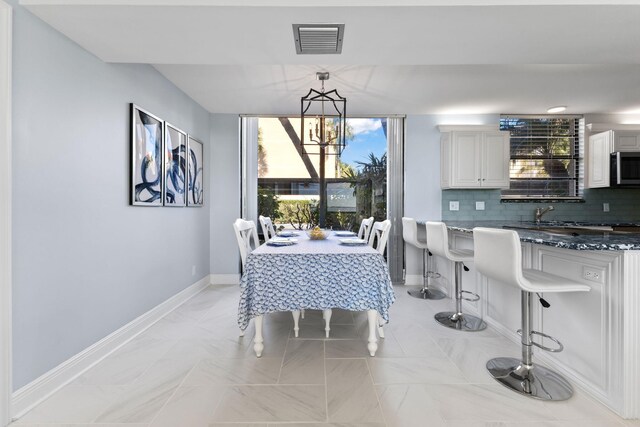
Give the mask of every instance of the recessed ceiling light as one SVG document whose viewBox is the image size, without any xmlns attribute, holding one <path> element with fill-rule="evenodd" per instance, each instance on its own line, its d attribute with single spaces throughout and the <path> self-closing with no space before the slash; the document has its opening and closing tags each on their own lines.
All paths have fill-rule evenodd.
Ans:
<svg viewBox="0 0 640 427">
<path fill-rule="evenodd" d="M 558 113 L 563 112 L 565 111 L 567 107 L 565 106 L 554 106 L 556 107 L 552 107 L 547 110 L 548 113 Z"/>
</svg>

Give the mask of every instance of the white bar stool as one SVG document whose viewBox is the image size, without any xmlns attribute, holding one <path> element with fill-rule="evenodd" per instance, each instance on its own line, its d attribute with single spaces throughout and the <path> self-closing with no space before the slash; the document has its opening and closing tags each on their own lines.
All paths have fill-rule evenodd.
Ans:
<svg viewBox="0 0 640 427">
<path fill-rule="evenodd" d="M 518 331 L 522 338 L 522 359 L 503 357 L 495 358 L 488 361 L 486 366 L 492 376 L 503 385 L 519 393 L 536 399 L 553 401 L 566 400 L 572 396 L 573 390 L 569 382 L 553 370 L 534 364 L 532 360 L 532 345 L 547 351 L 558 352 L 563 351 L 563 346 L 558 340 L 543 333 L 532 330 L 532 295 L 537 294 L 543 307 L 548 308 L 549 304 L 539 296 L 540 292 L 578 292 L 589 291 L 591 287 L 572 280 L 538 270 L 522 269 L 521 245 L 517 232 L 510 230 L 483 228 L 475 228 L 473 232 L 474 236 L 475 266 L 478 271 L 488 277 L 521 289 L 521 309 L 522 329 Z M 539 344 L 532 339 L 533 334 L 552 340 L 559 346 L 553 349 Z"/>
<path fill-rule="evenodd" d="M 439 312 L 434 317 L 437 322 L 444 326 L 454 329 L 465 331 L 479 331 L 485 329 L 487 325 L 482 319 L 472 315 L 462 313 L 462 300 L 477 301 L 480 299 L 479 295 L 471 292 L 462 290 L 462 269 L 469 270 L 463 263 L 474 261 L 474 251 L 465 249 L 455 249 L 449 248 L 447 226 L 442 222 L 427 222 L 427 246 L 432 253 L 446 258 L 455 263 L 455 288 L 456 312 Z M 462 296 L 463 293 L 470 294 L 474 298 L 466 298 Z"/>
<path fill-rule="evenodd" d="M 422 250 L 422 272 L 423 284 L 421 289 L 415 290 L 408 290 L 407 292 L 410 296 L 426 300 L 437 300 L 442 299 L 446 296 L 444 292 L 430 287 L 430 279 L 436 277 L 440 277 L 440 275 L 432 271 L 432 254 L 428 251 L 427 242 L 418 239 L 418 231 L 415 219 L 407 217 L 402 217 L 403 231 L 403 238 L 405 243 Z"/>
</svg>

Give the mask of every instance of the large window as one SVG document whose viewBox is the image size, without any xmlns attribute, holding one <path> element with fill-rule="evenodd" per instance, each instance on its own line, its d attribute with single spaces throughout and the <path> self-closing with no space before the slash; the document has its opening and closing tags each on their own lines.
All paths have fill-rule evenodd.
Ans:
<svg viewBox="0 0 640 427">
<path fill-rule="evenodd" d="M 501 115 L 499 129 L 510 132 L 510 188 L 502 191 L 502 199 L 577 199 L 581 197 L 583 172 L 582 153 L 584 134 L 584 122 L 581 116 L 555 115 L 525 116 L 521 115 Z"/>
<path fill-rule="evenodd" d="M 270 216 L 276 225 L 289 228 L 306 229 L 318 224 L 320 219 L 320 147 L 312 143 L 300 145 L 300 119 L 296 117 L 258 117 L 258 203 L 257 208 L 260 215 Z M 333 146 L 328 147 L 325 156 L 326 210 L 326 227 L 357 230 L 362 219 L 372 216 L 378 221 L 387 218 L 387 118 L 351 118 L 346 121 L 347 145 L 340 153 Z"/>
</svg>

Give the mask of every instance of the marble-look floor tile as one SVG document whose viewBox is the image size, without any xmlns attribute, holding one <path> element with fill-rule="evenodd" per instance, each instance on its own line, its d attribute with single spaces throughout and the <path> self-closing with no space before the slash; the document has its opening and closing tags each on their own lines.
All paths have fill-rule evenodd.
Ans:
<svg viewBox="0 0 640 427">
<path fill-rule="evenodd" d="M 283 422 L 322 421 L 326 420 L 326 410 L 325 387 L 314 385 L 278 385 L 274 386 L 233 386 L 229 387 L 218 407 L 214 413 L 213 422 Z"/>
<path fill-rule="evenodd" d="M 282 358 L 270 358 L 266 357 L 258 358 L 235 359 L 207 359 L 203 360 L 196 365 L 185 379 L 183 385 L 188 386 L 226 384 L 275 384 L 278 380 L 282 363 Z"/>
<path fill-rule="evenodd" d="M 554 402 L 543 402 L 544 410 L 549 413 L 555 418 L 559 420 L 572 421 L 618 421 L 619 417 L 614 413 L 588 396 L 582 390 L 575 389 L 572 397 L 566 401 Z"/>
<path fill-rule="evenodd" d="M 359 339 L 355 340 L 326 340 L 325 344 L 326 358 L 369 358 L 369 353 L 367 346 L 368 342 L 364 339 Z M 378 339 L 378 348 L 375 358 L 400 357 L 404 357 L 405 355 L 401 347 L 396 340 L 393 334 L 387 334 L 386 339 Z"/>
<path fill-rule="evenodd" d="M 326 369 L 329 421 L 334 422 L 385 422 L 379 404 L 365 359 L 326 359 Z"/>
<path fill-rule="evenodd" d="M 461 385 L 401 385 L 377 386 L 378 393 L 388 424 L 392 426 L 415 425 L 410 423 L 422 416 L 428 416 L 429 421 L 435 425 L 446 425 L 443 421 L 476 422 L 499 422 L 555 421 L 552 415 L 547 413 L 541 403 L 515 394 L 501 386 L 463 384 Z"/>
<path fill-rule="evenodd" d="M 282 424 L 278 423 L 276 424 L 270 423 L 267 427 L 386 427 L 385 423 L 292 423 Z"/>
<path fill-rule="evenodd" d="M 522 355 L 520 347 L 505 338 L 462 337 L 457 339 L 445 338 L 437 338 L 436 342 L 442 351 L 463 373 L 469 382 L 474 383 L 489 383 L 493 384 L 495 381 L 488 372 L 486 368 L 486 363 L 491 359 L 497 357 L 513 357 L 518 358 Z"/>
<path fill-rule="evenodd" d="M 278 382 L 280 384 L 325 384 L 324 353 L 324 342 L 320 340 L 290 340 L 285 354 Z"/>
<path fill-rule="evenodd" d="M 148 423 L 152 421 L 156 415 L 173 394 L 178 386 L 174 379 L 170 379 L 166 381 L 158 383 L 150 383 L 128 386 L 98 417 L 94 422 L 99 423 Z"/>
<path fill-rule="evenodd" d="M 446 359 L 436 358 L 371 358 L 366 361 L 368 361 L 372 375 L 375 384 L 406 384 L 417 383 L 440 384 L 448 384 L 463 383 L 467 382 L 461 371 L 450 361 Z"/>
<path fill-rule="evenodd" d="M 144 423 L 98 423 L 100 424 L 92 423 L 84 423 L 60 424 L 56 423 L 34 424 L 17 424 L 13 423 L 8 426 L 32 427 L 148 427 L 148 424 Z"/>
<path fill-rule="evenodd" d="M 570 422 L 564 421 L 516 421 L 512 422 L 494 421 L 448 421 L 444 423 L 446 427 L 621 427 L 621 424 L 616 422 L 596 421 L 586 421 L 583 423 Z"/>
<path fill-rule="evenodd" d="M 330 322 L 330 332 L 329 339 L 355 339 L 359 337 L 359 331 L 351 325 L 334 324 L 333 322 Z M 326 339 L 326 334 L 324 322 L 318 323 L 300 325 L 299 339 Z M 294 333 L 292 329 L 290 333 L 290 338 L 294 338 Z"/>
<path fill-rule="evenodd" d="M 376 386 L 376 389 L 384 416 L 388 427 L 421 427 L 425 426 L 434 427 L 441 427 L 445 425 L 444 421 L 431 403 L 425 396 L 429 393 L 423 390 L 423 386 L 393 385 Z"/>
<path fill-rule="evenodd" d="M 103 360 L 97 365 L 86 372 L 76 379 L 72 384 L 79 385 L 126 385 L 131 384 L 148 369 L 151 364 L 158 360 L 174 345 L 173 341 L 164 340 L 155 338 L 150 338 L 145 335 L 126 344 L 114 353 Z"/>
<path fill-rule="evenodd" d="M 391 322 L 385 326 L 386 339 L 380 339 L 377 357 L 370 358 L 367 351 L 368 320 L 365 312 L 333 311 L 331 339 L 325 339 L 321 312 L 310 310 L 301 325 L 301 338 L 294 338 L 291 312 L 270 313 L 264 319 L 265 350 L 259 360 L 253 352 L 254 322 L 250 323 L 244 337 L 240 337 L 237 325 L 237 309 L 240 290 L 237 285 L 208 287 L 137 338 L 128 343 L 12 425 L 23 427 L 156 427 L 160 425 L 186 427 L 443 427 L 640 427 L 639 420 L 623 420 L 580 389 L 576 389 L 573 398 L 563 402 L 539 402 L 516 394 L 496 383 L 486 372 L 486 360 L 498 356 L 519 356 L 520 347 L 490 328 L 479 333 L 466 334 L 439 326 L 433 319 L 434 313 L 452 308 L 451 300 L 423 301 L 407 296 L 404 287 L 396 287 L 397 302 L 390 308 Z"/>
<path fill-rule="evenodd" d="M 163 355 L 163 359 L 185 360 L 187 359 L 196 363 L 203 359 L 222 358 L 236 358 L 255 357 L 255 353 L 253 353 L 253 345 L 251 337 L 239 337 L 235 339 L 210 340 L 204 339 L 182 340 L 178 341 Z"/>
<path fill-rule="evenodd" d="M 187 386 L 183 387 L 179 387 L 169 400 L 151 422 L 150 427 L 173 427 L 177 426 L 200 427 L 206 427 L 210 425 L 214 411 L 218 405 L 225 391 L 225 386 Z"/>
<path fill-rule="evenodd" d="M 394 326 L 389 328 L 398 342 L 406 356 L 411 357 L 446 358 L 445 354 L 441 350 L 434 340 L 431 339 L 431 336 L 427 330 L 416 324 L 411 324 L 398 327 Z"/>
<path fill-rule="evenodd" d="M 24 416 L 16 423 L 17 425 L 41 423 L 90 423 L 124 390 L 124 386 L 93 386 L 69 385 L 58 392 L 33 409 Z"/>
</svg>

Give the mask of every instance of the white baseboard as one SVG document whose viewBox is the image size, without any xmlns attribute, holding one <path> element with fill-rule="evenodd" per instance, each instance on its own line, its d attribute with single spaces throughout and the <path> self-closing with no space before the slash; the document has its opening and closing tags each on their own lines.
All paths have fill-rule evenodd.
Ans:
<svg viewBox="0 0 640 427">
<path fill-rule="evenodd" d="M 191 298 L 210 285 L 210 277 L 206 276 L 180 292 L 84 350 L 13 393 L 11 405 L 11 413 L 13 419 L 19 418 L 35 406 L 102 360 Z"/>
<path fill-rule="evenodd" d="M 240 274 L 210 274 L 210 283 L 213 285 L 223 285 L 221 284 L 230 285 L 239 285 L 240 281 Z"/>
</svg>

